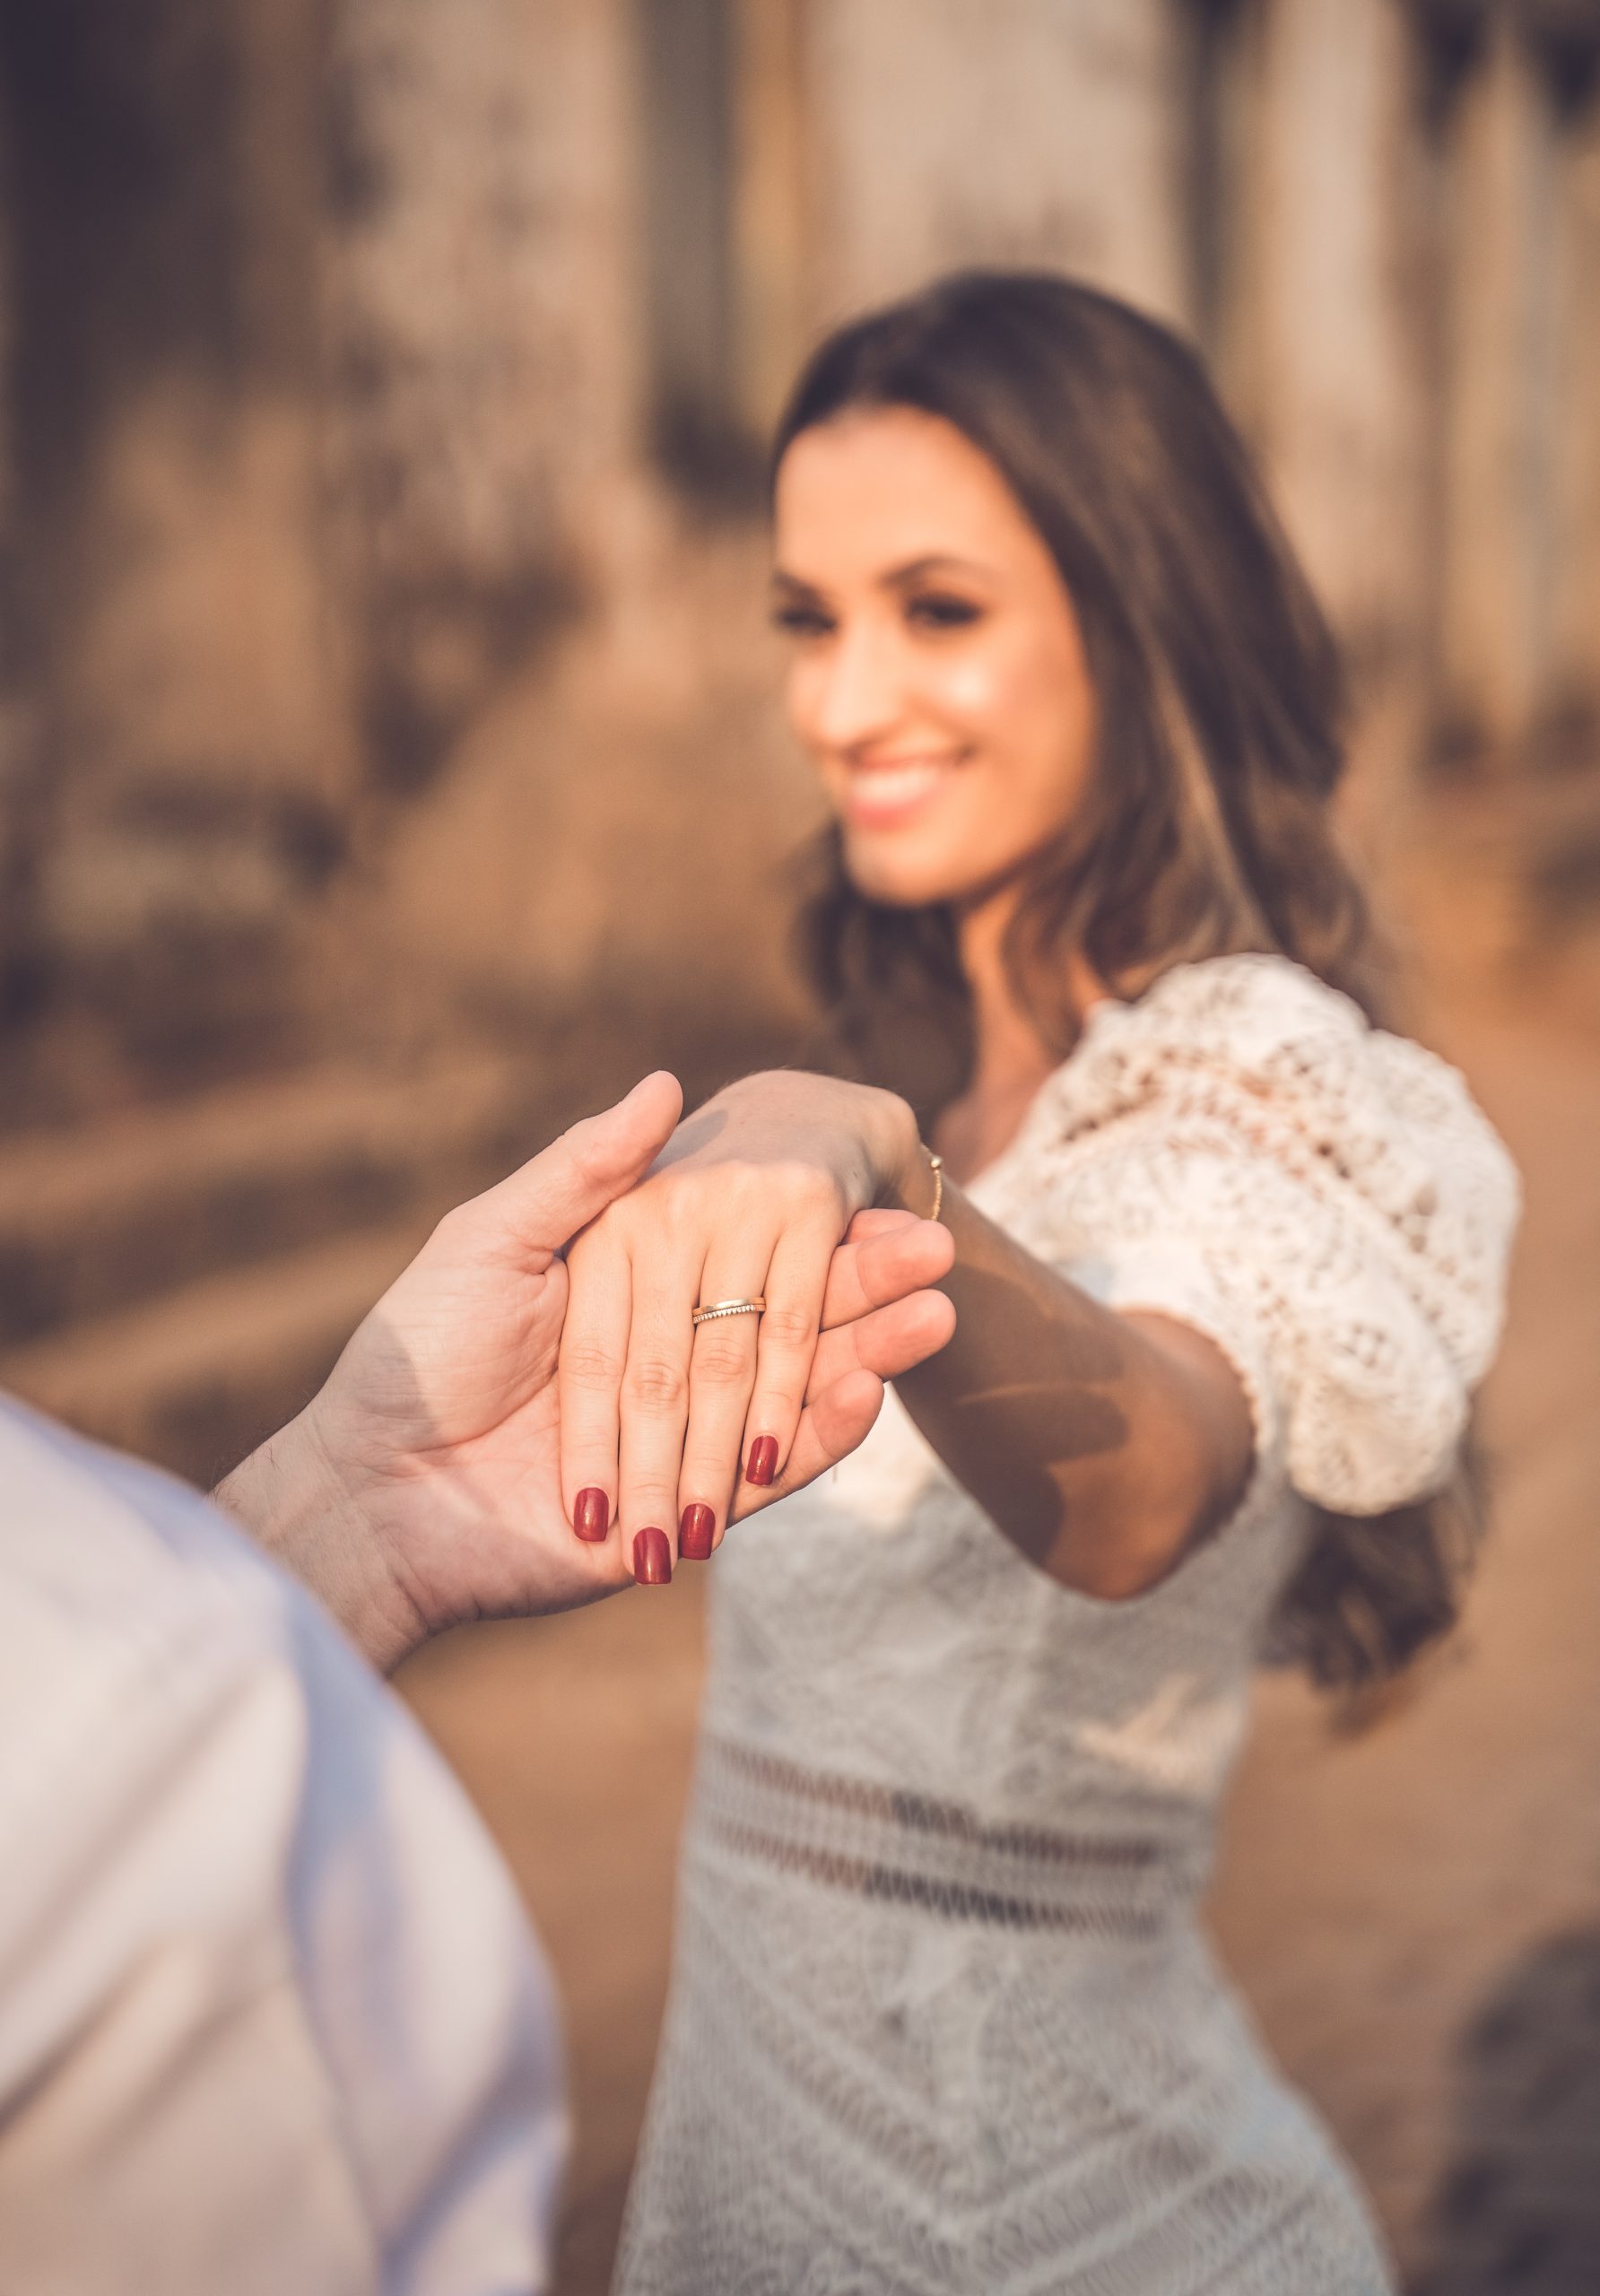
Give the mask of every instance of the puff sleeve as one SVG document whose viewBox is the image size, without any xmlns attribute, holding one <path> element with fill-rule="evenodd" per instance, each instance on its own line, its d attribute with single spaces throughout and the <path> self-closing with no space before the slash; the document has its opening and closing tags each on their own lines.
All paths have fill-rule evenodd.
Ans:
<svg viewBox="0 0 1600 2296">
<path fill-rule="evenodd" d="M 1354 1004 L 1286 959 L 1247 954 L 1174 968 L 1136 1004 L 1097 1007 L 1075 1055 L 1041 1092 L 992 1208 L 1022 1241 L 1113 1307 L 1160 1309 L 1207 1332 L 1238 1367 L 1257 1418 L 1257 1472 L 1279 1474 L 1307 1499 L 1340 1512 L 1373 1515 L 1430 1492 L 1448 1476 L 1465 1424 L 1471 1393 L 1491 1361 L 1502 1321 L 1508 1258 L 1519 1206 L 1517 1176 L 1507 1152 L 1456 1071 L 1416 1044 L 1371 1027 Z"/>
</svg>

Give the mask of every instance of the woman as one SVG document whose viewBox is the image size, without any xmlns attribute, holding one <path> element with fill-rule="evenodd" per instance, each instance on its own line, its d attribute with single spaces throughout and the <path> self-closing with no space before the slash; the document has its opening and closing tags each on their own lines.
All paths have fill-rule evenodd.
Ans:
<svg viewBox="0 0 1600 2296">
<path fill-rule="evenodd" d="M 956 1240 L 954 1340 L 909 1378 L 853 1463 L 738 1532 L 719 1568 L 697 1788 L 683 1857 L 674 1991 L 619 2274 L 625 2292 L 1094 2291 L 1097 2296 L 1373 2296 L 1390 2283 L 1369 2218 L 1323 2132 L 1273 2076 L 1195 1922 L 1254 1667 L 1271 1639 L 1347 1687 L 1381 1680 L 1450 1621 L 1458 1566 L 1443 1500 L 1499 1324 L 1516 1181 L 1456 1074 L 1375 1023 L 1368 928 L 1327 816 L 1341 764 L 1331 643 L 1196 360 L 1158 325 L 1064 280 L 978 274 L 952 280 L 834 337 L 802 378 L 775 464 L 777 616 L 793 639 L 789 709 L 836 812 L 835 877 L 812 910 L 813 951 L 851 1081 L 790 1074 L 744 1080 L 683 1126 L 651 1178 L 575 1246 L 562 1377 L 568 1504 L 592 1534 L 616 1504 L 641 1578 L 719 1539 L 737 1466 L 758 1483 L 783 1469 L 831 1246 L 864 1206 L 937 1210 Z"/>
</svg>

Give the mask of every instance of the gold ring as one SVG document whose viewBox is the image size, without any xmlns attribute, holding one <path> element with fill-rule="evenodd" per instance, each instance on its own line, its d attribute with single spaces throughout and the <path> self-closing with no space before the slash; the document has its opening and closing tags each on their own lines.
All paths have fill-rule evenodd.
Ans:
<svg viewBox="0 0 1600 2296">
<path fill-rule="evenodd" d="M 725 1300 L 692 1310 L 691 1322 L 696 1327 L 704 1321 L 742 1315 L 764 1313 L 766 1307 L 765 1297 L 759 1296 L 752 1299 Z"/>
</svg>

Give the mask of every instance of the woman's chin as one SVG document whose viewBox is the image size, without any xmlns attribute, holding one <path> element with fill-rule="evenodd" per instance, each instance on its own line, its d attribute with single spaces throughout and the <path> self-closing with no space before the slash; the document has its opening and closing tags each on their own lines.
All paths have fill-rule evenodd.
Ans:
<svg viewBox="0 0 1600 2296">
<path fill-rule="evenodd" d="M 972 873 L 946 857 L 883 849 L 888 841 L 847 836 L 843 854 L 844 867 L 853 887 L 866 900 L 885 907 L 909 909 L 935 906 L 960 899 L 969 885 Z"/>
<path fill-rule="evenodd" d="M 937 905 L 954 898 L 959 889 L 951 883 L 947 874 L 859 864 L 853 857 L 846 855 L 846 870 L 853 887 L 864 899 L 883 907 L 909 909 Z"/>
</svg>

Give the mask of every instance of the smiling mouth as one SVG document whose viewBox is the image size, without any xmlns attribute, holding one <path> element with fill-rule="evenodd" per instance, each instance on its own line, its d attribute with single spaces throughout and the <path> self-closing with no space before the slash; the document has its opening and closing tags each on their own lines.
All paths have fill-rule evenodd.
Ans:
<svg viewBox="0 0 1600 2296">
<path fill-rule="evenodd" d="M 900 821 L 917 811 L 957 770 L 954 759 L 915 759 L 900 761 L 851 769 L 845 792 L 845 810 L 850 822 L 864 826 L 879 826 Z"/>
</svg>

